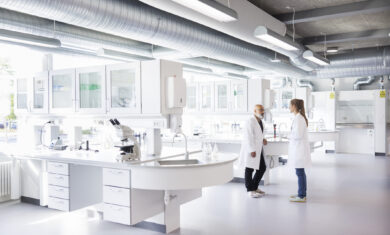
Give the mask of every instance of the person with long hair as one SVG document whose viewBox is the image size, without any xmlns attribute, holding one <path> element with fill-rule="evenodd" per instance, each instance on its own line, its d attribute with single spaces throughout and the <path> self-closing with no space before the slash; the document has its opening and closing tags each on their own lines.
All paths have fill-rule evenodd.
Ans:
<svg viewBox="0 0 390 235">
<path fill-rule="evenodd" d="M 291 132 L 289 140 L 288 161 L 289 165 L 296 169 L 296 174 L 298 178 L 298 194 L 290 196 L 290 201 L 295 202 L 306 202 L 307 183 L 306 176 L 305 168 L 309 167 L 311 163 L 310 147 L 308 139 L 308 120 L 305 113 L 304 101 L 300 99 L 292 99 L 290 103 L 290 112 L 294 114 L 294 119 L 291 128 Z"/>
</svg>

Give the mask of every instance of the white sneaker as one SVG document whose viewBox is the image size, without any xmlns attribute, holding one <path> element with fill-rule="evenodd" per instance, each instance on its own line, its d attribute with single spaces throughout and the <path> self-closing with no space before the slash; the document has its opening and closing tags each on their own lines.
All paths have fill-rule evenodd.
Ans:
<svg viewBox="0 0 390 235">
<path fill-rule="evenodd" d="M 258 188 L 255 192 L 263 196 L 266 194 L 265 192 L 259 189 Z"/>
<path fill-rule="evenodd" d="M 296 202 L 305 203 L 306 201 L 306 197 L 302 198 L 297 196 L 298 197 L 290 197 L 290 202 Z"/>
<path fill-rule="evenodd" d="M 255 191 L 250 191 L 249 193 L 248 191 L 248 196 L 252 198 L 257 198 L 261 197 L 261 195 Z"/>
</svg>

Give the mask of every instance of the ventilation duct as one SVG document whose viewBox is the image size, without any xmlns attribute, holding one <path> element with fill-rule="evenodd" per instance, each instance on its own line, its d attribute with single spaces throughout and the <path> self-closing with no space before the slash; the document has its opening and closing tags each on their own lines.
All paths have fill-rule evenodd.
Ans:
<svg viewBox="0 0 390 235">
<path fill-rule="evenodd" d="M 55 0 L 51 1 L 31 0 L 14 0 L 10 1 L 0 1 L 0 7 L 35 15 L 70 24 L 141 41 L 162 46 L 195 55 L 200 54 L 211 58 L 260 70 L 276 71 L 278 74 L 296 77 L 307 76 L 306 72 L 290 64 L 269 62 L 275 56 L 273 51 L 243 41 L 196 23 L 168 13 L 152 7 L 138 1 L 100 0 L 93 1 L 81 0 L 67 1 Z"/>
<path fill-rule="evenodd" d="M 374 76 L 370 76 L 366 78 L 361 78 L 356 80 L 353 85 L 353 89 L 355 90 L 359 90 L 360 88 L 360 86 L 364 85 L 368 85 L 374 82 L 375 81 L 375 77 Z"/>
<path fill-rule="evenodd" d="M 297 86 L 300 87 L 307 87 L 311 89 L 313 92 L 314 88 L 313 84 L 309 81 L 304 80 L 302 79 L 298 79 L 297 82 Z"/>
<path fill-rule="evenodd" d="M 359 77 L 376 76 L 380 76 L 390 74 L 390 47 L 389 46 L 385 47 L 373 48 L 357 49 L 350 53 L 347 53 L 329 56 L 328 58 L 330 61 L 330 65 L 322 68 L 312 73 L 311 78 L 328 78 Z"/>
</svg>

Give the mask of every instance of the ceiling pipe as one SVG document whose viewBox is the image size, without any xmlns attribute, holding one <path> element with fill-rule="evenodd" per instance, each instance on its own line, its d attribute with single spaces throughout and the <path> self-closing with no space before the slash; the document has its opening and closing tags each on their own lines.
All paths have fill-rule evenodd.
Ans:
<svg viewBox="0 0 390 235">
<path fill-rule="evenodd" d="M 314 90 L 314 84 L 313 86 L 312 82 L 305 80 L 301 79 L 297 79 L 297 86 L 300 87 L 307 87 L 311 89 L 313 92 Z"/>
<path fill-rule="evenodd" d="M 290 64 L 278 63 L 273 63 L 270 61 L 274 56 L 274 51 L 251 44 L 207 27 L 191 21 L 149 6 L 139 1 L 100 0 L 92 1 L 83 0 L 63 1 L 57 0 L 53 1 L 29 0 L 18 0 L 6 1 L 4 0 L 0 2 L 0 7 L 35 15 L 70 24 L 141 41 L 173 49 L 195 55 L 199 54 L 211 58 L 260 70 L 274 71 L 281 75 L 288 75 L 294 77 L 300 77 L 308 75 L 307 72 Z"/>
<path fill-rule="evenodd" d="M 306 79 L 329 78 L 359 77 L 376 76 L 381 76 L 385 75 L 390 74 L 390 45 L 385 47 L 371 48 L 357 49 L 352 52 L 328 56 L 329 62 L 330 60 L 330 65 L 317 70 L 312 72 L 311 75 L 306 77 Z"/>
<path fill-rule="evenodd" d="M 0 9 L 0 28 L 4 29 L 13 30 L 17 32 L 26 32 L 33 35 L 56 38 L 61 41 L 63 48 L 76 51 L 87 51 L 89 56 L 94 50 L 98 56 L 104 56 L 101 51 L 115 51 L 124 55 L 122 56 L 115 56 L 114 60 L 123 61 L 131 61 L 135 59 L 143 60 L 156 59 L 154 58 L 168 59 L 187 64 L 195 65 L 222 71 L 236 73 L 252 72 L 256 70 L 241 66 L 212 59 L 202 57 L 196 58 L 185 58 L 187 54 L 176 51 L 171 49 L 153 45 L 146 43 L 99 32 L 71 25 L 21 13 L 5 9 Z"/>
<path fill-rule="evenodd" d="M 375 77 L 374 76 L 370 76 L 366 78 L 361 78 L 356 80 L 353 85 L 353 89 L 356 90 L 360 90 L 360 86 L 364 85 L 368 85 L 374 82 L 375 81 Z"/>
</svg>

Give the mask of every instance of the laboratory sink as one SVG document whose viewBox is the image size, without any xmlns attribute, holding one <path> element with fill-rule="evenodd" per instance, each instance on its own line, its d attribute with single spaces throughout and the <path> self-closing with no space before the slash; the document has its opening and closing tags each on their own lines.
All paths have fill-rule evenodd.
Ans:
<svg viewBox="0 0 390 235">
<path fill-rule="evenodd" d="M 158 161 L 159 164 L 163 166 L 166 165 L 166 166 L 181 165 L 194 165 L 202 163 L 197 159 L 189 159 L 187 160 L 164 160 Z"/>
</svg>

